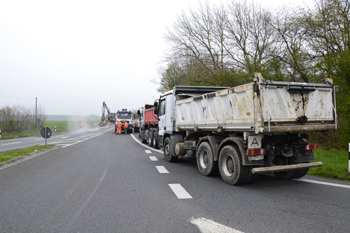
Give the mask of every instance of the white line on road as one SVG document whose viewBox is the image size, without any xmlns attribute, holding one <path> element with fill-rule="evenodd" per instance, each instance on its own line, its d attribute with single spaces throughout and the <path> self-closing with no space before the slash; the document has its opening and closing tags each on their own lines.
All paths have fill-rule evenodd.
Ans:
<svg viewBox="0 0 350 233">
<path fill-rule="evenodd" d="M 149 150 L 145 150 L 146 153 L 153 153 Z"/>
<path fill-rule="evenodd" d="M 193 218 L 189 221 L 193 224 L 197 226 L 201 233 L 213 233 L 211 232 L 220 233 L 244 233 L 242 232 L 218 223 L 209 219 L 203 218 L 199 218 L 195 219 Z"/>
<path fill-rule="evenodd" d="M 17 142 L 10 143 L 4 144 L 3 143 L 4 147 L 6 145 L 11 145 L 21 143 L 23 142 L 21 141 Z"/>
<path fill-rule="evenodd" d="M 160 174 L 161 173 L 169 173 L 167 169 L 163 166 L 156 166 L 156 167 Z"/>
<path fill-rule="evenodd" d="M 68 138 L 70 136 L 66 136 L 64 137 L 60 137 L 63 138 Z"/>
<path fill-rule="evenodd" d="M 350 185 L 345 185 L 333 183 L 327 182 L 318 181 L 306 179 L 295 179 L 295 181 L 298 181 L 312 183 L 326 185 L 331 186 L 343 188 L 347 188 L 350 189 Z"/>
<path fill-rule="evenodd" d="M 169 186 L 175 194 L 179 199 L 192 199 L 192 196 L 179 184 L 168 184 Z"/>
<path fill-rule="evenodd" d="M 158 161 L 158 159 L 154 156 L 149 156 L 150 160 L 153 161 Z"/>
<path fill-rule="evenodd" d="M 151 148 L 148 146 L 147 146 L 139 141 L 132 133 L 131 136 L 136 142 L 142 146 L 143 146 L 150 149 L 151 150 L 152 150 L 159 153 L 163 154 L 163 151 L 157 149 Z"/>
</svg>

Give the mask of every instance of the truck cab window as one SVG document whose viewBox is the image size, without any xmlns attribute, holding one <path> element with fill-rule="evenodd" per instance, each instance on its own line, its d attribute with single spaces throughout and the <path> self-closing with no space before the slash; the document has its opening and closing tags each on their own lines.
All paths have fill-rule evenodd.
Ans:
<svg viewBox="0 0 350 233">
<path fill-rule="evenodd" d="M 164 98 L 163 100 L 161 100 L 160 105 L 160 109 L 159 112 L 160 110 L 159 114 L 160 116 L 165 114 L 165 104 L 166 100 Z"/>
</svg>

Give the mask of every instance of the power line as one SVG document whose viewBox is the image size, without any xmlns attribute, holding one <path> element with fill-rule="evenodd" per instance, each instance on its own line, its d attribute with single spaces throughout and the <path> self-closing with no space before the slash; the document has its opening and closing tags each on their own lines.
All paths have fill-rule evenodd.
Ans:
<svg viewBox="0 0 350 233">
<path fill-rule="evenodd" d="M 33 99 L 36 97 L 30 97 L 32 98 L 26 97 L 20 97 L 6 96 L 0 96 L 0 97 L 11 98 L 16 98 L 29 99 Z"/>
<path fill-rule="evenodd" d="M 39 101 L 41 101 L 53 103 L 63 105 L 65 105 L 77 107 L 91 108 L 92 107 L 82 105 L 78 105 L 63 103 L 56 102 L 54 101 L 42 99 L 40 97 L 40 99 L 38 98 Z M 31 97 L 33 98 L 27 97 L 22 97 L 6 96 L 0 96 L 1 97 L 10 98 L 25 99 L 29 99 L 33 100 L 37 97 Z"/>
</svg>

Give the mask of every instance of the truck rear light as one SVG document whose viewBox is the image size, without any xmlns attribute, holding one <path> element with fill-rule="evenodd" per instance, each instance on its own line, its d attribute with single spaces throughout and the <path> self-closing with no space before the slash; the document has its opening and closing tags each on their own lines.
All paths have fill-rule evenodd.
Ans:
<svg viewBox="0 0 350 233">
<path fill-rule="evenodd" d="M 266 154 L 266 149 L 248 149 L 247 151 L 247 155 L 259 155 Z"/>
<path fill-rule="evenodd" d="M 305 150 L 312 150 L 320 148 L 319 147 L 319 145 L 318 144 L 315 144 L 311 145 L 305 145 Z"/>
</svg>

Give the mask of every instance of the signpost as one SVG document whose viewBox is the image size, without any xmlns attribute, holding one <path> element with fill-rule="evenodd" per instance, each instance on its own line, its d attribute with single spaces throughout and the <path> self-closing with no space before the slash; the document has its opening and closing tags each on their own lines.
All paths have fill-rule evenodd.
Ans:
<svg viewBox="0 0 350 233">
<path fill-rule="evenodd" d="M 50 127 L 43 127 L 40 131 L 41 136 L 44 138 L 45 138 L 45 145 L 47 145 L 47 138 L 50 138 L 52 134 L 52 131 Z"/>
</svg>

